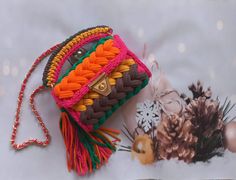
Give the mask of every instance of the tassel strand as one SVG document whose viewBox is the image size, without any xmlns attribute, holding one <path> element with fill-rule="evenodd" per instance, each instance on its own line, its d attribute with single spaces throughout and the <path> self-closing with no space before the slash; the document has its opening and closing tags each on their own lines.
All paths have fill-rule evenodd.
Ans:
<svg viewBox="0 0 236 180">
<path fill-rule="evenodd" d="M 114 142 L 121 140 L 117 136 L 119 133 L 119 131 L 112 129 L 104 128 L 104 127 L 97 130 L 91 132 L 87 132 L 79 126 L 69 114 L 63 109 L 61 114 L 61 118 L 60 127 L 64 140 L 66 148 L 66 153 L 68 170 L 71 171 L 73 168 L 80 175 L 84 175 L 92 171 L 101 167 L 105 163 L 106 163 L 111 155 L 116 149 Z M 115 139 L 114 141 L 111 141 L 108 136 L 109 136 Z"/>
</svg>

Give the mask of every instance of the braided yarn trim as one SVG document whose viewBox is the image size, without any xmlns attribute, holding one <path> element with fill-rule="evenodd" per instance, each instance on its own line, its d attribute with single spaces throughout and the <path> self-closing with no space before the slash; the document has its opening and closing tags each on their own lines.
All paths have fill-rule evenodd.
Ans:
<svg viewBox="0 0 236 180">
<path fill-rule="evenodd" d="M 49 87 L 53 87 L 55 84 L 58 78 L 59 73 L 58 72 L 65 61 L 65 58 L 71 50 L 72 48 L 74 51 L 75 45 L 77 49 L 78 48 L 85 44 L 94 40 L 99 39 L 102 37 L 108 36 L 112 34 L 112 30 L 110 27 L 106 26 L 96 26 L 98 27 L 94 27 L 87 29 L 83 30 L 72 36 L 61 44 L 59 48 L 55 51 L 52 54 L 45 68 L 43 78 L 43 82 L 45 86 Z"/>
<path fill-rule="evenodd" d="M 110 39 L 114 39 L 113 38 L 112 36 L 106 36 L 106 37 L 99 39 L 99 41 L 94 45 L 92 47 L 89 51 L 87 51 L 85 55 L 84 55 L 80 58 L 78 60 L 74 65 L 73 63 L 73 66 L 66 71 L 58 80 L 57 83 L 60 83 L 63 78 L 67 76 L 68 76 L 68 75 L 72 70 L 76 69 L 77 65 L 83 62 L 83 60 L 91 55 L 91 53 L 93 53 L 100 44 L 104 44 L 104 42 Z M 73 51 L 67 55 L 68 58 L 75 52 Z"/>
<path fill-rule="evenodd" d="M 114 59 L 116 55 L 120 52 L 119 48 L 115 47 L 112 39 L 109 39 L 103 44 L 98 45 L 98 46 L 94 52 L 90 54 L 90 56 L 84 59 L 82 63 L 78 64 L 76 68 L 69 73 L 68 76 L 64 77 L 60 83 L 55 86 L 53 90 L 56 96 L 58 96 L 60 100 L 61 99 L 69 98 L 73 97 L 74 93 L 79 90 L 84 85 L 92 78 L 94 77 L 99 70 L 103 67 L 108 64 L 110 60 Z"/>
<path fill-rule="evenodd" d="M 125 59 L 130 57 L 131 56 L 127 55 L 127 48 L 120 38 L 118 38 L 120 37 L 116 35 L 112 37 L 115 45 L 120 51 L 114 58 L 115 59 L 110 60 L 110 63 L 109 63 L 103 67 L 96 73 L 94 77 L 93 77 L 77 91 L 74 91 L 74 95 L 70 98 L 65 98 L 61 99 L 57 96 L 55 94 L 54 90 L 51 91 L 57 104 L 60 107 L 65 107 L 63 108 L 71 107 L 79 101 L 90 91 L 89 84 L 91 83 L 98 78 L 101 74 L 106 73 L 104 74 L 108 75 Z"/>
</svg>

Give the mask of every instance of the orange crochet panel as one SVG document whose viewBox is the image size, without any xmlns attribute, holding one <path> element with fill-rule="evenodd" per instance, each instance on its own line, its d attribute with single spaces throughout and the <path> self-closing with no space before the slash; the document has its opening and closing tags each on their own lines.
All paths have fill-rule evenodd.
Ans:
<svg viewBox="0 0 236 180">
<path fill-rule="evenodd" d="M 56 96 L 60 99 L 64 99 L 73 97 L 74 93 L 77 91 L 84 85 L 92 78 L 96 75 L 96 73 L 100 70 L 112 60 L 120 51 L 120 49 L 115 46 L 113 39 L 109 39 L 102 44 L 98 45 L 94 52 L 92 52 L 89 56 L 84 59 L 82 63 L 78 64 L 75 69 L 70 72 L 67 76 L 63 78 L 61 82 L 56 85 L 53 90 Z"/>
</svg>

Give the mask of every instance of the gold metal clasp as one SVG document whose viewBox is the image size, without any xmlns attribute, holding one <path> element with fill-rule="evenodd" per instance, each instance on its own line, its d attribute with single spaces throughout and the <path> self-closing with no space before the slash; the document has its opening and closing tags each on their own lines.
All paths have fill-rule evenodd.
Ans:
<svg viewBox="0 0 236 180">
<path fill-rule="evenodd" d="M 109 80 L 105 73 L 102 74 L 95 80 L 89 85 L 89 88 L 94 91 L 104 96 L 106 96 L 110 94 L 111 92 L 111 87 L 109 83 Z"/>
</svg>

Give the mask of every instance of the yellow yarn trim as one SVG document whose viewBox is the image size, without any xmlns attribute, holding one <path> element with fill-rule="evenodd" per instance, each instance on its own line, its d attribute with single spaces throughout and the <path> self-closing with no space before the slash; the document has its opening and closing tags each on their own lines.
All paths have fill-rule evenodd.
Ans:
<svg viewBox="0 0 236 180">
<path fill-rule="evenodd" d="M 97 27 L 93 29 L 91 29 L 89 30 L 80 34 L 75 37 L 63 47 L 60 51 L 54 58 L 52 61 L 51 66 L 50 64 L 50 69 L 48 73 L 47 80 L 48 80 L 47 85 L 51 87 L 55 85 L 55 71 L 59 63 L 65 54 L 67 54 L 70 49 L 76 44 L 80 42 L 82 40 L 94 34 L 102 33 L 106 33 L 111 29 L 107 27 Z"/>
</svg>

